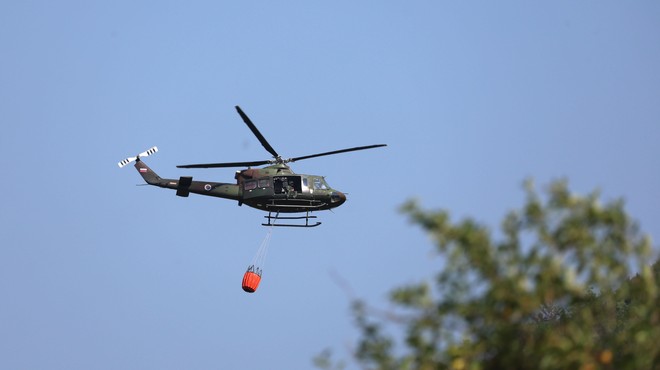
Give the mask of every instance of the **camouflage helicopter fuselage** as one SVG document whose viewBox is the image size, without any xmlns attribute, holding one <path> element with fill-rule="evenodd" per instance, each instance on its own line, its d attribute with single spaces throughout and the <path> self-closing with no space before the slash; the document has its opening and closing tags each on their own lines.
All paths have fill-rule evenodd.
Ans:
<svg viewBox="0 0 660 370">
<path fill-rule="evenodd" d="M 330 187 L 322 176 L 296 174 L 286 164 L 278 164 L 256 169 L 250 168 L 235 172 L 236 184 L 205 181 L 194 181 L 191 176 L 184 176 L 176 179 L 161 178 L 139 158 L 135 163 L 135 167 L 149 185 L 176 190 L 178 196 L 186 197 L 191 193 L 234 200 L 240 205 L 244 204 L 251 207 L 265 211 L 279 213 L 295 213 L 328 210 L 342 205 L 346 200 L 345 194 Z"/>
<path fill-rule="evenodd" d="M 286 163 L 313 158 L 386 146 L 386 144 L 380 144 L 356 147 L 284 159 L 278 153 L 268 142 L 240 107 L 236 106 L 236 110 L 248 127 L 266 150 L 272 155 L 272 159 L 258 161 L 193 164 L 176 166 L 180 168 L 210 168 L 249 167 L 246 169 L 237 171 L 235 175 L 236 183 L 222 183 L 206 181 L 193 181 L 193 176 L 183 176 L 178 179 L 161 178 L 140 159 L 155 153 L 159 150 L 154 147 L 134 157 L 130 157 L 118 163 L 120 168 L 135 161 L 135 167 L 149 185 L 176 190 L 176 195 L 186 197 L 191 193 L 234 200 L 240 205 L 244 204 L 257 209 L 269 212 L 266 226 L 296 226 L 311 227 L 320 225 L 320 221 L 310 225 L 309 220 L 317 216 L 310 216 L 310 212 L 333 209 L 341 205 L 347 200 L 345 194 L 330 187 L 322 176 L 295 174 Z M 276 220 L 305 219 L 305 224 L 274 224 Z M 305 213 L 305 216 L 280 216 L 281 213 Z M 262 168 L 252 168 L 263 165 L 269 165 Z"/>
</svg>

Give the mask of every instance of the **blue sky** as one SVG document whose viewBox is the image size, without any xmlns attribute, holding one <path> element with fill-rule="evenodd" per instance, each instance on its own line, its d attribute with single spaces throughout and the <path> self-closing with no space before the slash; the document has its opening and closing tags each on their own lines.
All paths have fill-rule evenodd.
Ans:
<svg viewBox="0 0 660 370">
<path fill-rule="evenodd" d="M 605 200 L 624 198 L 628 210 L 651 236 L 660 236 L 660 145 L 660 4 L 654 1 L 462 2 L 211 2 L 138 2 L 26 1 L 0 3 L 0 164 L 3 175 L 0 188 L 0 367 L 31 369 L 309 369 L 314 356 L 327 348 L 354 368 L 349 355 L 358 338 L 349 314 L 351 295 L 387 309 L 386 293 L 393 287 L 430 278 L 440 265 L 428 238 L 396 210 L 407 199 L 418 198 L 426 208 L 448 208 L 456 219 L 471 216 L 495 229 L 505 212 L 523 204 L 522 180 L 532 177 L 541 189 L 553 179 L 567 178 L 572 189 L 583 194 L 599 188 Z M 157 144 L 161 151 L 145 161 L 162 176 L 233 181 L 233 169 L 180 170 L 176 164 L 269 159 L 265 151 L 236 114 L 233 105 L 241 105 L 278 153 L 290 157 L 362 145 L 387 143 L 389 147 L 294 163 L 295 172 L 324 175 L 333 187 L 348 193 L 348 202 L 334 212 L 318 213 L 323 225 L 312 230 L 274 229 L 262 285 L 254 295 L 240 290 L 241 277 L 266 234 L 261 212 L 227 201 L 196 196 L 177 198 L 171 190 L 133 186 L 142 180 L 132 167 L 118 169 L 117 162 Z"/>
</svg>

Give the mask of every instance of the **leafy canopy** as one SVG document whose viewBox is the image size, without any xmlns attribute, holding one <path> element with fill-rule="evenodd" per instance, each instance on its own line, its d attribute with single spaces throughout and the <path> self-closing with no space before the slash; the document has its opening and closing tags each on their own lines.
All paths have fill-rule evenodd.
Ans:
<svg viewBox="0 0 660 370">
<path fill-rule="evenodd" d="M 652 241 L 640 233 L 636 223 L 625 213 L 622 200 L 601 204 L 597 191 L 585 197 L 572 194 L 564 181 L 551 183 L 545 197 L 539 196 L 531 182 L 526 183 L 526 201 L 522 209 L 510 212 L 504 219 L 496 239 L 488 228 L 471 219 L 453 222 L 447 211 L 424 210 L 413 200 L 401 207 L 411 220 L 431 236 L 437 251 L 445 263 L 431 281 L 394 289 L 390 298 L 397 308 L 394 312 L 383 313 L 358 300 L 353 303 L 355 321 L 361 336 L 355 349 L 354 360 L 367 369 L 591 369 L 605 368 L 628 369 L 651 369 L 660 366 L 660 297 L 658 290 L 660 263 L 651 266 Z M 316 359 L 317 366 L 328 368 L 332 365 L 327 352 Z"/>
</svg>

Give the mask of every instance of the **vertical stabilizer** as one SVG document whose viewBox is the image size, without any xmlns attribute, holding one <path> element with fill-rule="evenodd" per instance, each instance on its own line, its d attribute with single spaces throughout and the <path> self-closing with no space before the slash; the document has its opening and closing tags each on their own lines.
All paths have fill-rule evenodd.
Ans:
<svg viewBox="0 0 660 370">
<path fill-rule="evenodd" d="M 135 163 L 135 167 L 146 182 L 151 185 L 157 185 L 162 179 L 142 161 L 138 158 Z"/>
</svg>

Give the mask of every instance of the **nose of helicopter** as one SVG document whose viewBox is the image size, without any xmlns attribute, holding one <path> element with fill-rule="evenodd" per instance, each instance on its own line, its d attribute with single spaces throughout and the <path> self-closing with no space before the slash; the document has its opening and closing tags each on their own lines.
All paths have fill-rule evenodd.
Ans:
<svg viewBox="0 0 660 370">
<path fill-rule="evenodd" d="M 338 206 L 344 203 L 346 200 L 347 199 L 345 194 L 341 192 L 337 191 L 333 191 L 331 195 L 331 203 L 335 204 L 335 206 Z"/>
</svg>

